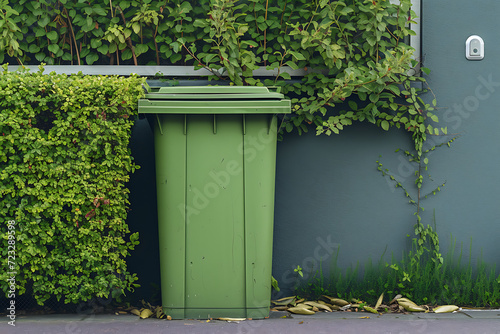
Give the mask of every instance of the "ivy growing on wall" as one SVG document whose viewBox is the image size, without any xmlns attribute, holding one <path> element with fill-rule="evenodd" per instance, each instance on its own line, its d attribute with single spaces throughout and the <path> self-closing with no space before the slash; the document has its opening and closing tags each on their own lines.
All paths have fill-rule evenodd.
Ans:
<svg viewBox="0 0 500 334">
<path fill-rule="evenodd" d="M 130 233 L 126 223 L 128 190 L 125 186 L 131 172 L 137 168 L 131 158 L 128 146 L 133 119 L 137 111 L 137 99 L 142 96 L 142 79 L 135 77 L 126 78 L 76 75 L 71 76 L 25 72 L 7 72 L 5 67 L 0 74 L 0 195 L 0 238 L 2 245 L 0 284 L 4 293 L 12 290 L 9 279 L 15 277 L 15 294 L 23 294 L 28 291 L 41 304 L 53 295 L 67 303 L 84 301 L 94 297 L 116 297 L 133 288 L 137 277 L 127 271 L 125 258 L 138 242 L 138 233 Z"/>
</svg>

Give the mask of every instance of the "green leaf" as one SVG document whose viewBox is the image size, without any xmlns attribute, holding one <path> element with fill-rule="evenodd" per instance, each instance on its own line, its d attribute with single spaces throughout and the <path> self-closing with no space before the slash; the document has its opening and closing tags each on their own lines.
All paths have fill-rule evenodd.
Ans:
<svg viewBox="0 0 500 334">
<path fill-rule="evenodd" d="M 139 23 L 138 22 L 134 22 L 132 25 L 132 31 L 133 29 L 134 33 L 139 34 L 140 30 L 141 32 L 141 27 Z"/>
<path fill-rule="evenodd" d="M 107 54 L 109 50 L 108 45 L 104 44 L 103 44 L 96 49 L 101 53 L 106 55 Z"/>
<path fill-rule="evenodd" d="M 195 27 L 199 27 L 203 28 L 209 26 L 209 24 L 207 20 L 205 19 L 197 19 L 193 22 L 193 26 Z"/>
<path fill-rule="evenodd" d="M 290 74 L 286 72 L 282 72 L 281 74 L 280 72 L 280 77 L 281 77 L 286 80 L 291 80 L 291 78 Z"/>
<path fill-rule="evenodd" d="M 48 50 L 53 53 L 57 53 L 59 50 L 59 45 L 57 44 L 52 44 L 48 46 Z"/>
<path fill-rule="evenodd" d="M 39 46 L 35 44 L 31 44 L 29 47 L 29 50 L 27 50 L 31 53 L 36 53 L 40 51 L 40 47 Z"/>
<path fill-rule="evenodd" d="M 347 15 L 352 12 L 354 11 L 354 9 L 350 7 L 344 7 L 340 12 L 341 15 Z"/>
<path fill-rule="evenodd" d="M 384 119 L 381 123 L 381 127 L 386 131 L 390 130 L 389 129 L 389 122 L 385 120 Z"/>
<path fill-rule="evenodd" d="M 391 84 L 393 85 L 388 85 L 387 88 L 392 91 L 395 95 L 400 96 L 400 89 L 396 86 L 398 85 Z"/>
<path fill-rule="evenodd" d="M 145 44 L 137 44 L 135 47 L 135 51 L 137 56 L 138 56 L 148 51 L 149 49 L 149 47 Z"/>
<path fill-rule="evenodd" d="M 181 47 L 181 44 L 179 42 L 175 41 L 176 42 L 172 42 L 170 45 L 175 53 L 178 53 Z"/>
<path fill-rule="evenodd" d="M 371 35 L 370 35 L 366 37 L 366 40 L 369 45 L 373 47 L 377 42 L 377 40 L 375 36 Z"/>
<path fill-rule="evenodd" d="M 431 74 L 430 73 L 430 69 L 425 67 L 421 67 L 421 70 L 427 75 Z"/>
<path fill-rule="evenodd" d="M 298 67 L 296 63 L 292 61 L 287 61 L 286 64 L 287 65 L 293 69 L 294 70 L 298 69 Z"/>
<path fill-rule="evenodd" d="M 39 62 L 43 62 L 44 61 L 46 56 L 45 53 L 41 52 L 40 52 L 36 54 L 35 53 L 35 57 Z"/>
<path fill-rule="evenodd" d="M 100 47 L 102 43 L 100 39 L 91 39 L 90 43 L 91 47 L 95 49 L 99 48 L 99 45 Z"/>
<path fill-rule="evenodd" d="M 93 12 L 98 15 L 101 16 L 105 16 L 107 15 L 107 11 L 104 9 L 100 7 L 93 7 Z"/>
<path fill-rule="evenodd" d="M 306 60 L 306 59 L 303 54 L 297 51 L 288 51 L 288 53 L 289 53 L 297 60 Z"/>
<path fill-rule="evenodd" d="M 52 41 L 57 41 L 58 37 L 58 36 L 57 32 L 52 30 L 53 31 L 49 31 L 46 36 L 47 36 L 48 39 Z"/>
<path fill-rule="evenodd" d="M 41 27 L 45 27 L 50 21 L 50 20 L 49 16 L 45 15 L 41 17 L 38 21 L 38 25 Z"/>
</svg>

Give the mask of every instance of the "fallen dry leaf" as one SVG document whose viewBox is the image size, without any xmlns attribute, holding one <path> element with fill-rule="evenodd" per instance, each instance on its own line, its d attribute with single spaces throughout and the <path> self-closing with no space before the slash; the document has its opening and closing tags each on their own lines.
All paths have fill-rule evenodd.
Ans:
<svg viewBox="0 0 500 334">
<path fill-rule="evenodd" d="M 441 305 L 443 306 L 439 306 L 433 309 L 434 313 L 450 313 L 456 311 L 458 311 L 460 308 L 458 306 L 452 305 Z"/>
<path fill-rule="evenodd" d="M 315 314 L 315 312 L 304 307 L 297 306 L 295 307 L 289 308 L 288 311 L 292 313 L 298 314 L 309 315 Z"/>
<path fill-rule="evenodd" d="M 223 318 L 218 318 L 218 320 L 226 321 L 231 322 L 243 321 L 247 319 L 245 318 L 233 318 L 221 317 Z"/>
</svg>

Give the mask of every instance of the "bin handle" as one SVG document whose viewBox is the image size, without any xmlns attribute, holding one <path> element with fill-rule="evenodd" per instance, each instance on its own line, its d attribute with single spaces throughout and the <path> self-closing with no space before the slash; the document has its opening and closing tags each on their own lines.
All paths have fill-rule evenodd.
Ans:
<svg viewBox="0 0 500 334">
<path fill-rule="evenodd" d="M 187 133 L 187 114 L 185 114 L 184 117 L 184 135 L 188 134 Z"/>
<path fill-rule="evenodd" d="M 161 125 L 158 114 L 156 114 L 156 117 L 159 129 L 161 135 L 163 135 L 163 133 Z"/>
<path fill-rule="evenodd" d="M 242 116 L 243 135 L 246 135 L 246 118 L 244 114 Z"/>
<path fill-rule="evenodd" d="M 267 133 L 269 135 L 270 132 L 272 127 L 273 121 L 275 116 L 274 114 L 270 114 L 269 117 L 269 121 Z"/>
</svg>

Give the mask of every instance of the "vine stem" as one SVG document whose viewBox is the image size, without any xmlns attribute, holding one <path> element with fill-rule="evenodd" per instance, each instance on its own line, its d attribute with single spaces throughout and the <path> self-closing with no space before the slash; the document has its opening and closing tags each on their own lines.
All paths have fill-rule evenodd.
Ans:
<svg viewBox="0 0 500 334">
<path fill-rule="evenodd" d="M 397 38 L 390 30 L 386 25 L 386 30 L 388 31 L 390 35 L 392 35 L 393 38 L 397 40 L 398 40 L 398 36 Z"/>
<path fill-rule="evenodd" d="M 313 20 L 315 16 L 316 15 L 312 15 L 310 20 L 308 24 L 307 25 L 304 30 L 307 31 Z M 319 4 L 317 4 L 316 7 L 315 12 L 316 12 L 319 6 Z"/>
<path fill-rule="evenodd" d="M 134 64 L 136 67 L 138 64 L 137 59 L 135 53 L 133 45 L 130 37 L 129 36 L 126 40 L 128 45 L 131 50 L 133 58 Z M 117 7 L 120 12 L 122 19 L 125 25 L 126 25 L 126 21 L 124 13 L 120 7 L 119 6 Z"/>
<path fill-rule="evenodd" d="M 276 84 L 277 81 L 280 74 L 281 68 L 282 68 L 284 59 L 287 53 L 286 48 L 282 56 L 276 77 L 275 78 L 274 84 Z"/>
<path fill-rule="evenodd" d="M 336 3 L 335 8 L 332 9 L 331 6 L 332 8 L 332 4 L 330 2 L 329 5 L 330 7 L 332 10 L 333 15 L 333 19 L 335 22 L 335 23 L 339 29 L 346 42 L 348 47 L 350 48 L 351 47 L 349 41 L 348 37 L 345 33 L 344 30 L 339 23 L 339 22 L 336 16 L 335 15 L 335 10 L 337 9 L 338 3 Z"/>
<path fill-rule="evenodd" d="M 207 70 L 214 74 L 215 75 L 220 79 L 224 79 L 221 74 L 215 71 L 211 68 L 201 62 L 190 50 L 186 47 L 184 43 L 182 43 L 183 48 L 194 58 L 197 62 Z"/>
<path fill-rule="evenodd" d="M 267 54 L 266 48 L 267 46 L 267 27 L 266 25 L 266 29 L 264 31 L 264 55 Z M 266 0 L 265 16 L 264 21 L 265 19 L 265 24 L 267 25 L 268 4 L 269 0 Z M 264 61 L 264 66 L 266 66 L 267 62 L 267 60 Z"/>
<path fill-rule="evenodd" d="M 401 7 L 398 7 L 397 14 L 397 22 L 399 22 L 400 8 Z M 399 36 L 396 40 L 396 48 L 399 44 Z M 399 32 L 399 26 L 398 24 L 397 29 Z"/>
<path fill-rule="evenodd" d="M 286 9 L 287 8 L 288 0 L 286 0 L 285 3 L 282 13 L 280 21 L 280 26 L 284 25 L 283 24 L 283 20 Z"/>
<path fill-rule="evenodd" d="M 370 80 L 370 81 L 365 82 L 358 84 L 349 84 L 349 86 L 361 87 L 361 86 L 377 81 L 379 79 L 386 77 L 388 74 L 387 73 L 382 76 L 378 78 Z"/>
<path fill-rule="evenodd" d="M 157 34 L 158 30 L 158 26 L 157 24 L 153 38 L 155 46 L 155 50 L 156 54 L 157 65 L 160 65 L 160 61 L 159 54 L 158 45 L 156 39 Z"/>
<path fill-rule="evenodd" d="M 72 26 L 69 14 L 66 8 L 64 8 L 64 11 L 68 20 L 68 22 L 70 29 L 72 37 L 75 47 L 75 49 L 77 57 L 78 65 L 81 65 L 81 62 L 79 54 L 78 47 L 75 36 Z"/>
</svg>

